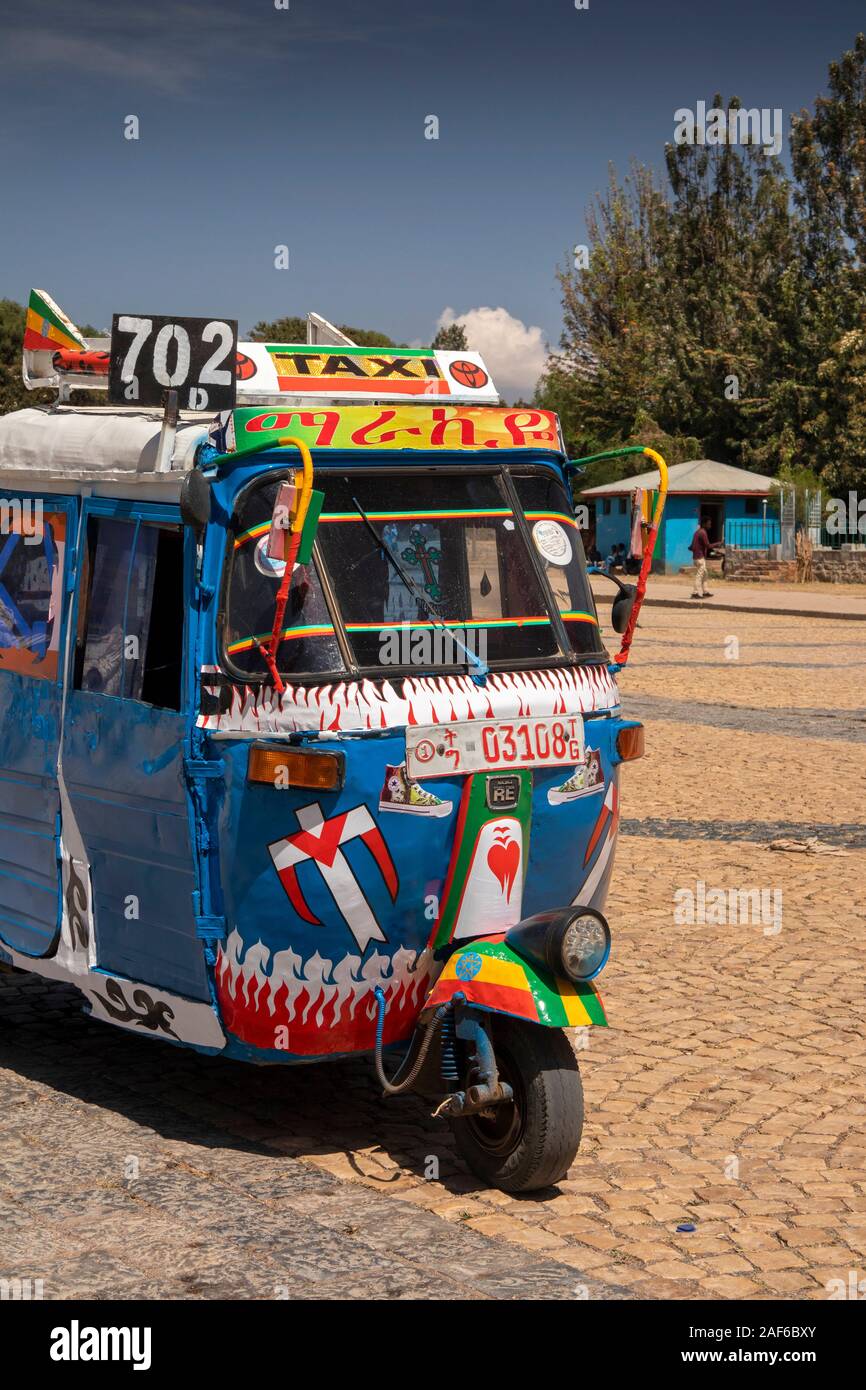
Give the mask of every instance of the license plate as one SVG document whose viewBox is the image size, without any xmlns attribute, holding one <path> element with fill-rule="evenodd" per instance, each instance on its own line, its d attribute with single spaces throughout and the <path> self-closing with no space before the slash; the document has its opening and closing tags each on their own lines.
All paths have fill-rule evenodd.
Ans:
<svg viewBox="0 0 866 1390">
<path fill-rule="evenodd" d="M 456 722 L 448 725 L 409 727 L 406 734 L 407 774 L 416 780 L 494 770 L 579 764 L 585 760 L 584 729 L 581 714 L 557 716 L 531 717 L 522 719 Z"/>
</svg>

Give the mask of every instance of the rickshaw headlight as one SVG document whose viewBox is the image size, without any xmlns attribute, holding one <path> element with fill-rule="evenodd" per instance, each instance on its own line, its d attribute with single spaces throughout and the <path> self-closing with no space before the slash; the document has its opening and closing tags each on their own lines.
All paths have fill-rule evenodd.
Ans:
<svg viewBox="0 0 866 1390">
<path fill-rule="evenodd" d="M 568 978 L 575 982 L 588 981 L 600 973 L 607 961 L 610 952 L 611 940 L 608 924 L 600 914 L 584 911 L 568 924 L 562 936 L 560 945 L 561 967 Z"/>
<path fill-rule="evenodd" d="M 564 976 L 574 983 L 586 982 L 598 975 L 606 963 L 610 952 L 611 938 L 607 921 L 601 913 L 591 908 L 572 906 L 538 914 L 515 925 L 506 935 L 506 942 L 517 954 L 535 962 L 556 976 Z"/>
</svg>

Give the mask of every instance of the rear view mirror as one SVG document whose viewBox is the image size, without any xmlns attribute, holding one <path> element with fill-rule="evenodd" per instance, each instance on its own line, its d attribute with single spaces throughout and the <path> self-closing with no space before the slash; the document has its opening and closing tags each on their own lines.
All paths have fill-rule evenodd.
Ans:
<svg viewBox="0 0 866 1390">
<path fill-rule="evenodd" d="M 621 586 L 620 590 L 612 604 L 611 615 L 612 627 L 620 635 L 626 631 L 636 598 L 637 590 L 635 585 L 626 584 Z"/>
<path fill-rule="evenodd" d="M 194 468 L 185 474 L 181 484 L 179 504 L 183 524 L 192 528 L 197 537 L 202 535 L 210 519 L 211 511 L 211 491 L 209 483 L 198 469 Z"/>
</svg>

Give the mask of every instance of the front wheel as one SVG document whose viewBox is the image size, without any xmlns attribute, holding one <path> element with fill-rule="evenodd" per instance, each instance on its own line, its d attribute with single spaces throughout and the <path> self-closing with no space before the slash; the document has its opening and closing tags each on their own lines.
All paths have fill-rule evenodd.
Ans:
<svg viewBox="0 0 866 1390">
<path fill-rule="evenodd" d="M 565 1176 L 578 1150 L 583 1126 L 583 1093 L 577 1061 L 567 1037 L 561 1031 L 495 1014 L 493 1021 L 493 1043 L 500 1080 L 512 1087 L 514 1099 L 474 1114 L 450 1120 L 458 1149 L 469 1167 L 481 1178 L 504 1191 L 515 1192 L 546 1188 Z"/>
</svg>

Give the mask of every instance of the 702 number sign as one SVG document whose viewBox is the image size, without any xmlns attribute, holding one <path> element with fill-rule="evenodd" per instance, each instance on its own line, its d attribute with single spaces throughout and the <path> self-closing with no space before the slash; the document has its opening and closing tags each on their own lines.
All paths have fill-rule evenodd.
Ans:
<svg viewBox="0 0 866 1390">
<path fill-rule="evenodd" d="M 125 315 L 113 316 L 109 368 L 109 400 L 115 404 L 153 406 L 162 405 L 167 389 L 177 390 L 180 409 L 225 411 L 235 406 L 238 321 Z"/>
</svg>

